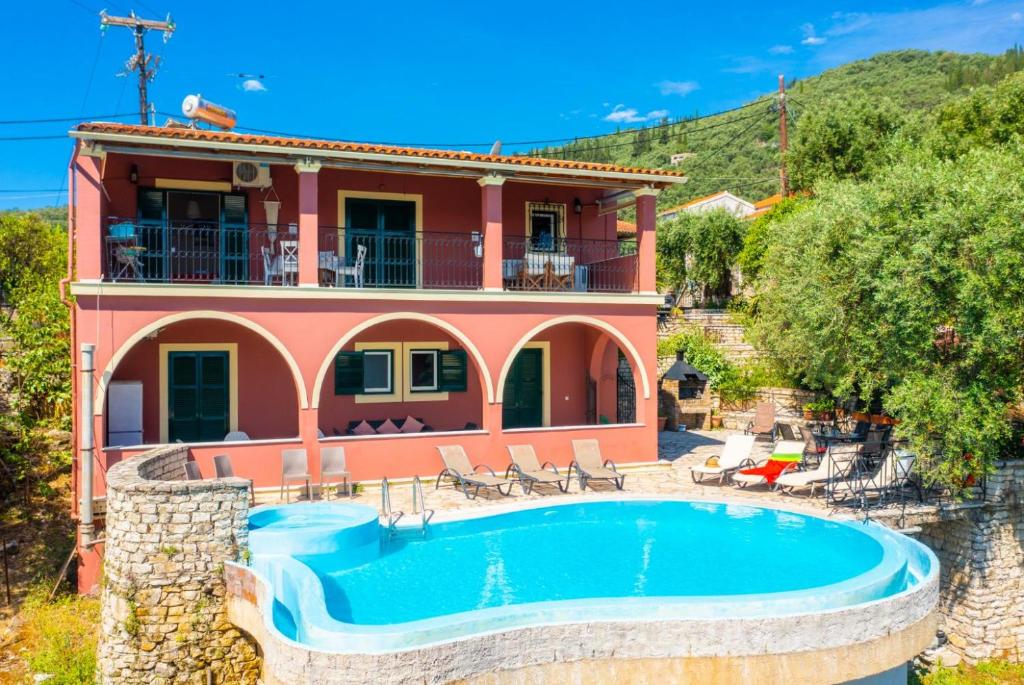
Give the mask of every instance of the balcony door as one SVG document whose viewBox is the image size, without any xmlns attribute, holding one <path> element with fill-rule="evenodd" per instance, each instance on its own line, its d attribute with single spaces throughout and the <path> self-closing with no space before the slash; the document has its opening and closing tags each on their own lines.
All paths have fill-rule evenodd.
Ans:
<svg viewBox="0 0 1024 685">
<path fill-rule="evenodd" d="M 155 281 L 228 283 L 242 283 L 248 280 L 250 252 L 246 196 L 242 194 L 175 190 L 139 189 L 138 220 L 142 245 L 143 279 Z"/>
<path fill-rule="evenodd" d="M 363 245 L 366 249 L 364 272 L 364 282 L 367 287 L 385 287 L 412 288 L 417 286 L 417 260 L 416 203 L 411 201 L 385 200 L 362 198 L 345 198 L 345 252 L 347 264 L 352 265 L 356 259 L 358 246 Z"/>
</svg>

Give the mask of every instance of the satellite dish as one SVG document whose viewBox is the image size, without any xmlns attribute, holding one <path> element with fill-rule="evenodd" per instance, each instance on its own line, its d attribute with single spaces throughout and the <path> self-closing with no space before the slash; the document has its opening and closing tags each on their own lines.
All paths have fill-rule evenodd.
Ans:
<svg viewBox="0 0 1024 685">
<path fill-rule="evenodd" d="M 502 143 L 500 139 L 495 141 L 490 150 L 489 155 L 496 156 L 501 154 L 502 147 Z"/>
</svg>

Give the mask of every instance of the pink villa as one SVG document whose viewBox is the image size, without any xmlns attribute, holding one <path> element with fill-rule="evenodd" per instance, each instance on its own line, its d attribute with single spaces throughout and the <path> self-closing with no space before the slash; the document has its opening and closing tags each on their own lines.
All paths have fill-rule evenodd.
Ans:
<svg viewBox="0 0 1024 685">
<path fill-rule="evenodd" d="M 531 443 L 542 460 L 568 465 L 572 438 L 597 437 L 606 456 L 625 463 L 657 460 L 655 232 L 655 198 L 662 188 L 685 180 L 680 173 L 570 161 L 90 122 L 71 132 L 78 144 L 70 166 L 70 291 L 74 296 L 76 511 L 80 523 L 79 586 L 86 591 L 96 584 L 100 567 L 105 470 L 117 461 L 167 443 L 185 443 L 205 478 L 214 476 L 213 456 L 228 453 L 236 474 L 253 480 L 255 488 L 280 488 L 282 449 L 305 448 L 316 484 L 322 447 L 343 446 L 354 481 L 436 475 L 442 467 L 436 446 L 461 443 L 473 461 L 504 472 L 510 444 Z M 618 237 L 617 211 L 636 206 L 635 240 Z"/>
</svg>

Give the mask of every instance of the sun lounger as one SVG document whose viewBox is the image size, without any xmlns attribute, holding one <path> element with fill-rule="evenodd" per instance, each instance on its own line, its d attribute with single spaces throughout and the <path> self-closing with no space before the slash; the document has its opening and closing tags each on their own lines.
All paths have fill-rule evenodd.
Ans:
<svg viewBox="0 0 1024 685">
<path fill-rule="evenodd" d="M 766 484 L 770 485 L 785 472 L 795 471 L 803 457 L 804 443 L 796 441 L 781 441 L 776 444 L 772 456 L 756 465 L 751 463 L 752 468 L 744 468 L 733 474 L 732 482 L 740 487 L 745 487 L 749 485 Z"/>
<path fill-rule="evenodd" d="M 768 402 L 757 402 L 755 409 L 755 415 L 754 420 L 748 423 L 744 433 L 762 437 L 766 437 L 770 440 L 774 441 L 776 428 L 776 415 L 775 404 Z"/>
<path fill-rule="evenodd" d="M 695 483 L 699 483 L 706 479 L 717 478 L 720 486 L 729 475 L 750 459 L 751 452 L 754 445 L 756 436 L 752 435 L 732 435 L 727 438 L 720 455 L 710 457 L 702 464 L 690 467 L 692 479 Z"/>
<path fill-rule="evenodd" d="M 506 471 L 505 477 L 516 476 L 519 481 L 524 494 L 530 494 L 535 484 L 554 484 L 563 492 L 567 492 L 570 478 L 568 474 L 562 475 L 553 463 L 549 461 L 541 464 L 532 445 L 508 445 L 511 463 Z"/>
<path fill-rule="evenodd" d="M 575 467 L 579 481 L 581 490 L 585 490 L 589 481 L 594 480 L 604 480 L 612 482 L 618 490 L 623 488 L 625 475 L 618 472 L 613 462 L 609 459 L 602 460 L 599 444 L 596 439 L 572 440 L 574 459 L 569 468 L 569 473 Z"/>
<path fill-rule="evenodd" d="M 460 487 L 468 499 L 475 499 L 482 488 L 495 488 L 501 495 L 509 496 L 514 481 L 504 478 L 497 477 L 493 469 L 485 464 L 472 465 L 462 445 L 437 446 L 445 468 L 440 472 L 435 485 L 435 489 L 440 486 L 443 479 L 447 477 L 452 481 L 454 486 Z M 479 473 L 478 469 L 484 469 L 489 473 Z M 468 491 L 473 487 L 473 495 Z"/>
<path fill-rule="evenodd" d="M 849 472 L 850 463 L 859 455 L 860 445 L 854 444 L 834 445 L 825 457 L 821 459 L 815 469 L 800 471 L 789 471 L 777 477 L 774 484 L 776 488 L 788 494 L 793 494 L 798 490 L 809 489 L 808 497 L 813 497 L 817 486 L 827 484 L 830 480 Z"/>
</svg>

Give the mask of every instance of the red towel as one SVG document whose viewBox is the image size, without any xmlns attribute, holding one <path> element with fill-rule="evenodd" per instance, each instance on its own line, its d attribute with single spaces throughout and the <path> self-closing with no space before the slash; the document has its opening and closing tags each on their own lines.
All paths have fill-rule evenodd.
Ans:
<svg viewBox="0 0 1024 685">
<path fill-rule="evenodd" d="M 764 477 L 769 484 L 774 483 L 777 478 L 786 470 L 794 466 L 795 462 L 789 461 L 770 460 L 763 466 L 749 469 L 741 470 L 740 473 L 750 475 L 759 475 Z"/>
</svg>

